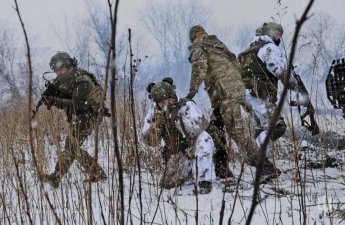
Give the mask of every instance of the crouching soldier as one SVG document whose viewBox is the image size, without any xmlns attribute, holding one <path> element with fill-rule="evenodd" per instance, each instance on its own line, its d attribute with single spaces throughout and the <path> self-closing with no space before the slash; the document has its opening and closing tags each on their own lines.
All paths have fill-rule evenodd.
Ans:
<svg viewBox="0 0 345 225">
<path fill-rule="evenodd" d="M 102 93 L 102 88 L 94 76 L 88 72 L 77 67 L 77 60 L 70 57 L 66 52 L 59 52 L 50 59 L 50 68 L 58 75 L 52 84 L 56 94 L 47 96 L 43 95 L 44 102 L 48 109 L 53 106 L 63 110 L 66 112 L 70 126 L 69 131 L 65 141 L 65 150 L 58 155 L 58 160 L 53 173 L 44 175 L 43 180 L 51 184 L 52 187 L 57 188 L 62 178 L 68 171 L 74 160 L 77 160 L 86 172 L 88 181 L 95 182 L 108 178 L 103 170 L 89 153 L 80 147 L 84 141 L 92 132 L 95 127 L 96 118 L 98 114 L 101 103 Z"/>
<path fill-rule="evenodd" d="M 162 151 L 162 155 L 163 159 L 166 163 L 165 170 L 161 177 L 160 184 L 162 188 L 168 189 L 179 186 L 189 179 L 191 173 L 194 180 L 198 182 L 198 193 L 209 193 L 212 189 L 212 181 L 216 178 L 212 158 L 214 151 L 214 144 L 212 138 L 203 128 L 206 122 L 201 111 L 193 101 L 188 101 L 181 105 L 177 105 L 177 98 L 172 78 L 164 78 L 162 82 L 152 83 L 148 86 L 147 90 L 151 99 L 155 104 L 154 108 L 146 114 L 143 130 L 143 138 L 146 143 L 151 146 L 160 146 L 162 139 L 165 144 Z"/>
</svg>

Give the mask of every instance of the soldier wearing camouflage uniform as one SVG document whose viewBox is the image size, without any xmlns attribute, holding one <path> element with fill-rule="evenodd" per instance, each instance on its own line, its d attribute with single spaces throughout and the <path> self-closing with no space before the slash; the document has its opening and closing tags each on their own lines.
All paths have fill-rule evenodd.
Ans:
<svg viewBox="0 0 345 225">
<path fill-rule="evenodd" d="M 211 121 L 210 131 L 218 131 L 218 135 L 213 132 L 210 134 L 215 140 L 220 139 L 217 146 L 224 146 L 226 142 L 224 135 L 220 135 L 219 128 L 224 127 L 229 136 L 236 142 L 245 161 L 251 162 L 255 157 L 257 152 L 257 148 L 248 126 L 245 123 L 241 115 L 240 107 L 244 102 L 244 92 L 245 88 L 240 73 L 240 66 L 237 61 L 236 56 L 214 35 L 208 35 L 202 26 L 195 26 L 190 29 L 190 40 L 192 44 L 189 48 L 190 52 L 189 60 L 192 66 L 192 71 L 190 85 L 190 89 L 186 99 L 192 99 L 199 89 L 202 82 L 204 82 L 214 111 L 214 116 L 215 120 Z M 221 151 L 220 156 L 222 156 L 216 164 L 216 169 L 222 163 L 224 168 L 228 167 L 226 147 L 216 150 Z"/>
<path fill-rule="evenodd" d="M 44 175 L 44 181 L 50 183 L 54 188 L 58 187 L 61 179 L 68 171 L 74 160 L 78 161 L 88 176 L 87 180 L 94 182 L 106 179 L 107 177 L 104 171 L 98 164 L 94 165 L 94 158 L 90 156 L 88 152 L 84 150 L 80 147 L 84 141 L 92 132 L 95 127 L 96 118 L 101 104 L 102 92 L 102 88 L 96 79 L 94 75 L 77 67 L 77 60 L 70 57 L 66 52 L 57 52 L 51 59 L 49 64 L 52 70 L 57 74 L 57 78 L 53 81 L 53 86 L 56 91 L 56 95 L 52 96 L 43 96 L 45 105 L 49 108 L 54 106 L 65 111 L 70 125 L 69 134 L 66 138 L 65 143 L 65 150 L 58 155 L 58 160 L 55 167 L 55 171 L 51 174 Z"/>
<path fill-rule="evenodd" d="M 191 178 L 198 181 L 198 193 L 209 193 L 212 188 L 212 182 L 215 178 L 214 165 L 213 167 L 212 156 L 214 152 L 214 144 L 211 137 L 204 129 L 206 121 L 203 116 L 201 111 L 192 100 L 180 106 L 176 105 L 177 99 L 172 78 L 164 78 L 162 82 L 151 83 L 148 87 L 149 96 L 155 104 L 154 108 L 148 112 L 145 118 L 145 123 L 142 132 L 144 142 L 150 146 L 159 147 L 163 139 L 165 144 L 163 148 L 162 156 L 166 164 L 166 169 L 160 180 L 160 186 L 168 189 L 179 186 Z M 193 178 L 189 177 L 192 173 Z"/>
<path fill-rule="evenodd" d="M 294 77 L 291 75 L 288 82 L 284 82 L 287 78 L 287 65 L 285 57 L 279 47 L 280 40 L 284 30 L 280 24 L 269 22 L 256 30 L 256 35 L 249 48 L 240 54 L 239 55 L 239 60 L 243 70 L 242 77 L 246 87 L 245 96 L 246 103 L 250 105 L 252 110 L 251 114 L 255 117 L 257 122 L 256 127 L 256 142 L 260 147 L 267 135 L 270 120 L 275 109 L 275 104 L 277 100 L 278 80 L 281 80 L 283 84 L 289 84 L 288 88 L 297 91 L 298 89 L 298 84 Z M 286 127 L 283 117 L 279 117 L 274 129 L 273 134 L 270 138 L 272 141 L 276 140 L 285 133 Z M 274 169 L 272 163 L 265 158 L 263 174 L 272 176 L 273 178 L 280 175 L 279 169 Z M 301 93 L 305 101 L 308 101 L 308 95 L 305 93 Z M 268 146 L 268 152 L 272 147 Z"/>
</svg>

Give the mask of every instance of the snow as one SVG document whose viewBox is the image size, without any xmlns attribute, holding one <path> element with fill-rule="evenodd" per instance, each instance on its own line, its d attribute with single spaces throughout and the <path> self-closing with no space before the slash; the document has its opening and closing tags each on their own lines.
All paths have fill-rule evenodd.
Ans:
<svg viewBox="0 0 345 225">
<path fill-rule="evenodd" d="M 271 183 L 261 185 L 259 204 L 256 209 L 252 224 L 303 224 L 303 205 L 306 213 L 306 224 L 340 224 L 344 223 L 345 198 L 344 194 L 345 184 L 345 174 L 341 165 L 337 168 L 304 169 L 304 155 L 309 158 L 309 153 L 317 147 L 304 140 L 301 146 L 309 149 L 309 151 L 300 151 L 299 172 L 295 169 L 296 162 L 282 154 L 277 154 L 276 164 L 282 171 L 282 175 Z M 179 188 L 168 190 L 162 190 L 158 184 L 162 170 L 148 167 L 141 173 L 142 185 L 143 217 L 146 224 L 196 224 L 196 212 L 198 212 L 198 224 L 219 224 L 222 202 L 224 198 L 224 213 L 223 224 L 227 224 L 233 209 L 231 224 L 245 224 L 252 201 L 253 187 L 255 168 L 245 165 L 243 175 L 239 184 L 235 183 L 241 172 L 241 166 L 239 162 L 230 162 L 230 167 L 236 177 L 230 181 L 216 180 L 213 184 L 212 193 L 195 196 L 192 191 L 194 187 L 193 183 L 188 183 Z M 58 189 L 53 189 L 47 184 L 41 189 L 28 154 L 19 166 L 19 170 L 28 196 L 29 210 L 34 224 L 57 224 L 52 210 L 49 206 L 46 196 L 50 199 L 55 211 L 63 224 L 87 224 L 89 212 L 88 213 L 89 184 L 82 182 L 85 178 L 80 168 L 74 163 L 69 172 L 63 179 L 62 183 Z M 93 224 L 118 224 L 116 218 L 119 212 L 118 204 L 118 181 L 115 159 L 112 151 L 102 150 L 99 156 L 99 162 L 106 171 L 109 177 L 107 181 L 91 184 Z M 2 224 L 20 224 L 22 220 L 28 222 L 28 218 L 25 213 L 25 200 L 16 192 L 20 189 L 15 172 L 9 175 L 5 167 L 1 167 L 1 178 L 3 186 L 1 192 L 0 219 Z M 138 182 L 138 172 L 132 168 L 124 172 L 125 186 L 125 201 L 126 224 L 139 224 L 140 212 Z M 46 150 L 47 160 L 47 171 L 52 171 L 56 162 L 55 147 L 48 144 Z M 285 136 L 276 144 L 276 150 L 288 153 L 291 149 L 291 144 Z M 94 143 L 90 139 L 84 146 L 91 150 Z M 345 150 L 333 150 L 336 154 L 344 156 Z M 338 157 L 344 163 L 344 158 Z M 237 185 L 239 190 L 236 195 Z M 228 192 L 223 192 L 225 188 Z"/>
</svg>

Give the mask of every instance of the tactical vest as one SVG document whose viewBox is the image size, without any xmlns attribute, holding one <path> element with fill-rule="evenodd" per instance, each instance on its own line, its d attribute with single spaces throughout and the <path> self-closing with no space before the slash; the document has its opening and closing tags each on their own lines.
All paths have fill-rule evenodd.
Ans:
<svg viewBox="0 0 345 225">
<path fill-rule="evenodd" d="M 241 73 L 242 78 L 245 85 L 246 89 L 252 89 L 252 95 L 264 99 L 269 99 L 274 104 L 277 100 L 278 79 L 270 72 L 267 69 L 265 64 L 261 60 L 258 56 L 258 53 L 261 47 L 262 47 L 269 42 L 257 41 L 252 44 L 248 49 L 238 55 L 240 65 L 242 66 Z"/>
<path fill-rule="evenodd" d="M 69 99 L 73 100 L 73 92 L 75 89 L 76 82 L 84 81 L 93 84 L 87 89 L 82 92 L 86 93 L 85 99 L 88 107 L 86 111 L 83 111 L 83 113 L 89 113 L 96 114 L 101 103 L 102 93 L 102 88 L 98 82 L 94 75 L 84 70 L 77 68 L 72 68 L 66 76 L 62 77 L 58 77 L 54 82 L 54 85 L 59 92 L 59 96 L 56 97 Z M 70 121 L 72 115 L 74 111 L 67 110 L 66 113 Z"/>
<path fill-rule="evenodd" d="M 74 73 L 75 79 L 76 82 L 81 75 L 87 75 L 92 80 L 93 84 L 92 88 L 90 89 L 86 98 L 87 101 L 90 106 L 100 106 L 101 102 L 101 99 L 103 90 L 101 86 L 94 75 L 94 74 L 88 72 L 88 71 L 80 69 L 76 69 L 78 70 Z"/>
<path fill-rule="evenodd" d="M 206 53 L 207 61 L 208 68 L 207 75 L 204 79 L 206 89 L 211 99 L 213 105 L 218 104 L 219 102 L 231 97 L 232 94 L 229 94 L 236 88 L 242 92 L 244 91 L 244 86 L 241 78 L 240 71 L 241 67 L 238 62 L 235 55 L 227 48 L 225 44 L 220 41 L 215 35 L 210 35 L 197 42 L 192 47 L 200 48 Z"/>
<path fill-rule="evenodd" d="M 236 56 L 214 35 L 209 35 L 208 38 L 204 38 L 201 43 L 202 48 L 208 55 L 212 54 L 216 54 L 224 56 L 230 60 L 231 61 L 236 61 Z"/>
</svg>

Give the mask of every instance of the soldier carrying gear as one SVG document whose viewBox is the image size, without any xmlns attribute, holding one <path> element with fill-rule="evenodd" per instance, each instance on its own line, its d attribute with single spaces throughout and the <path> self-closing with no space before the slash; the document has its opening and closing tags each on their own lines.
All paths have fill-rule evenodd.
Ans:
<svg viewBox="0 0 345 225">
<path fill-rule="evenodd" d="M 51 58 L 49 65 L 53 71 L 57 74 L 57 78 L 53 82 L 54 89 L 58 95 L 53 95 L 43 96 L 44 103 L 49 108 L 53 106 L 63 110 L 66 112 L 70 126 L 70 135 L 66 137 L 65 146 L 65 150 L 58 155 L 58 161 L 55 167 L 55 171 L 51 174 L 44 175 L 43 180 L 49 183 L 55 188 L 57 188 L 62 178 L 68 171 L 74 160 L 78 161 L 88 175 L 87 180 L 92 182 L 96 182 L 107 178 L 106 174 L 98 164 L 93 165 L 94 159 L 88 152 L 80 148 L 85 140 L 93 131 L 101 103 L 102 95 L 102 88 L 96 79 L 94 75 L 77 67 L 77 60 L 70 57 L 66 52 L 59 52 Z"/>
<path fill-rule="evenodd" d="M 241 75 L 246 87 L 245 96 L 245 100 L 252 110 L 251 109 L 251 114 L 255 117 L 257 122 L 256 126 L 256 143 L 260 146 L 266 138 L 270 120 L 276 107 L 278 84 L 278 80 L 281 80 L 283 84 L 287 84 L 289 89 L 296 91 L 299 89 L 297 80 L 292 76 L 288 76 L 290 77 L 288 82 L 286 82 L 287 77 L 287 64 L 284 55 L 278 46 L 283 33 L 283 29 L 281 25 L 273 22 L 263 23 L 262 27 L 261 27 L 256 30 L 256 34 L 249 48 L 243 52 L 239 54 L 238 58 L 243 69 Z M 269 179 L 277 177 L 281 174 L 280 170 L 274 167 L 272 163 L 266 158 L 264 164 L 263 177 Z M 281 137 L 285 133 L 286 127 L 283 117 L 279 117 L 274 129 L 273 134 L 270 138 L 274 141 Z M 250 163 L 254 165 L 256 164 L 255 159 Z M 271 150 L 270 145 L 267 150 Z M 310 99 L 307 95 L 304 97 Z"/>
<path fill-rule="evenodd" d="M 203 82 L 205 83 L 206 90 L 210 98 L 214 114 L 208 130 L 213 138 L 216 142 L 218 158 L 216 162 L 216 168 L 223 168 L 218 171 L 223 171 L 224 175 L 216 174 L 221 177 L 231 176 L 232 174 L 228 167 L 228 153 L 231 153 L 230 150 L 225 149 L 226 143 L 225 135 L 219 139 L 219 135 L 225 132 L 215 132 L 224 128 L 229 137 L 235 141 L 239 148 L 244 160 L 248 160 L 255 157 L 255 152 L 257 152 L 257 148 L 254 137 L 252 137 L 249 127 L 245 125 L 244 121 L 241 115 L 241 107 L 244 101 L 244 85 L 241 77 L 240 68 L 235 55 L 214 35 L 208 35 L 204 28 L 198 25 L 191 28 L 189 33 L 190 40 L 192 44 L 189 48 L 190 52 L 189 60 L 192 66 L 192 70 L 189 93 L 185 97 L 189 99 L 193 98 Z"/>
<path fill-rule="evenodd" d="M 163 139 L 165 144 L 161 153 L 166 166 L 165 171 L 161 178 L 160 183 L 161 187 L 169 189 L 180 185 L 190 178 L 188 175 L 192 173 L 195 180 L 198 175 L 198 193 L 209 193 L 212 188 L 212 182 L 215 178 L 214 165 L 213 167 L 212 156 L 214 152 L 214 144 L 212 139 L 208 133 L 204 131 L 205 121 L 201 111 L 193 101 L 188 101 L 183 106 L 176 107 L 177 98 L 175 90 L 175 86 L 171 78 L 164 78 L 161 82 L 149 84 L 147 88 L 150 98 L 155 104 L 154 108 L 148 112 L 145 118 L 144 126 L 142 132 L 144 142 L 150 146 L 159 147 Z"/>
</svg>

